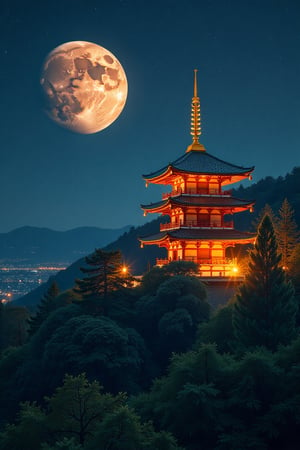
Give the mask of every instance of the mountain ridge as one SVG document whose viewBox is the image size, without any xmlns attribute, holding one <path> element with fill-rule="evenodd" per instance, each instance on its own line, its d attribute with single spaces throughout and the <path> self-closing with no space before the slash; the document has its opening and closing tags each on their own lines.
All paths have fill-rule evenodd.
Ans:
<svg viewBox="0 0 300 450">
<path fill-rule="evenodd" d="M 116 239 L 131 228 L 131 224 L 127 226 L 115 229 L 95 227 L 79 227 L 63 231 L 59 231 L 44 227 L 23 226 L 6 233 L 0 233 L 0 262 L 3 264 L 13 264 L 17 265 L 23 263 L 29 264 L 42 263 L 65 263 L 69 264 L 73 262 L 81 256 L 93 251 L 96 246 L 101 247 Z"/>
</svg>

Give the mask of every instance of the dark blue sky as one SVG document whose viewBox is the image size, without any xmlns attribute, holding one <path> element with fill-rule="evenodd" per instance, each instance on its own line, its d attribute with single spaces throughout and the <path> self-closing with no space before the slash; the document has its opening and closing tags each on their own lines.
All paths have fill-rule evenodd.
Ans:
<svg viewBox="0 0 300 450">
<path fill-rule="evenodd" d="M 190 108 L 193 85 L 193 69 L 197 68 L 203 132 L 201 140 L 209 153 L 232 163 L 245 166 L 255 165 L 254 182 L 263 177 L 284 175 L 300 164 L 300 7 L 298 0 L 277 0 L 155 1 L 132 0 L 110 1 L 5 1 L 1 1 L 0 79 L 1 149 L 0 156 L 1 212 L 0 231 L 7 231 L 23 225 L 40 226 L 63 230 L 86 225 L 116 228 L 127 224 L 140 225 L 153 217 L 143 218 L 139 204 L 159 200 L 161 189 L 154 186 L 145 189 L 141 174 L 156 170 L 183 154 L 192 140 L 189 134 Z M 56 46 L 71 40 L 91 41 L 103 46 L 116 55 L 126 71 L 129 87 L 127 104 L 116 122 L 102 132 L 92 135 L 75 134 L 58 126 L 43 113 L 39 82 L 41 66 L 47 54 Z"/>
</svg>

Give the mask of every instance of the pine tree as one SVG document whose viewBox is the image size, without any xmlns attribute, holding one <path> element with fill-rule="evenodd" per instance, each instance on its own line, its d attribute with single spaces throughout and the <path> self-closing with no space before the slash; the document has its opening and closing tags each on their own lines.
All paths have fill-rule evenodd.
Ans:
<svg viewBox="0 0 300 450">
<path fill-rule="evenodd" d="M 254 219 L 252 223 L 252 228 L 253 226 L 254 230 L 257 230 L 263 219 L 266 215 L 268 215 L 271 221 L 275 231 L 277 227 L 277 220 L 278 220 L 271 206 L 267 203 L 266 203 L 264 207 L 259 211 L 258 216 Z"/>
<path fill-rule="evenodd" d="M 36 314 L 28 319 L 29 328 L 28 331 L 29 336 L 31 336 L 36 333 L 36 332 L 40 327 L 43 322 L 48 316 L 57 306 L 55 300 L 60 292 L 57 283 L 54 281 L 42 299 L 40 303 L 37 308 Z"/>
<path fill-rule="evenodd" d="M 80 269 L 83 273 L 89 275 L 85 278 L 81 279 L 76 279 L 76 286 L 74 290 L 86 298 L 90 299 L 96 297 L 101 297 L 105 299 L 111 292 L 122 288 L 131 286 L 133 279 L 128 272 L 123 268 L 121 251 L 106 252 L 100 249 L 95 249 L 93 254 L 85 258 L 85 262 L 89 267 Z"/>
<path fill-rule="evenodd" d="M 276 234 L 278 245 L 278 249 L 282 256 L 282 267 L 286 270 L 288 269 L 290 264 L 291 256 L 299 239 L 299 232 L 297 228 L 297 225 L 294 219 L 294 211 L 291 207 L 287 199 L 285 199 L 282 204 L 279 210 L 279 218 L 276 229 Z"/>
<path fill-rule="evenodd" d="M 292 253 L 289 263 L 288 272 L 289 278 L 291 278 L 293 284 L 295 289 L 295 297 L 299 307 L 296 322 L 299 327 L 300 323 L 300 243 L 297 243 L 294 250 Z"/>
<path fill-rule="evenodd" d="M 263 219 L 258 229 L 258 234 L 254 248 L 250 253 L 249 270 L 244 283 L 240 288 L 234 308 L 233 323 L 235 334 L 242 347 L 247 348 L 258 346 L 264 346 L 271 350 L 275 350 L 279 344 L 288 344 L 295 335 L 295 321 L 297 310 L 297 306 L 294 295 L 294 290 L 292 284 L 286 280 L 285 274 L 281 266 L 281 256 L 277 250 L 277 244 L 274 229 L 270 218 L 267 214 Z"/>
</svg>

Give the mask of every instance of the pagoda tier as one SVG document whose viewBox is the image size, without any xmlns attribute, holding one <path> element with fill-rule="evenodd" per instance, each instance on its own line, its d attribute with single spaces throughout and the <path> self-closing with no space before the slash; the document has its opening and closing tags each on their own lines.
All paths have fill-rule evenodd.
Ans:
<svg viewBox="0 0 300 450">
<path fill-rule="evenodd" d="M 179 229 L 164 231 L 156 234 L 141 238 L 142 247 L 145 245 L 157 245 L 160 247 L 165 247 L 168 251 L 168 259 L 157 259 L 157 265 L 161 266 L 177 260 L 192 261 L 199 265 L 199 274 L 206 277 L 217 276 L 229 277 L 236 274 L 236 261 L 225 257 L 227 247 L 233 247 L 237 244 L 249 244 L 253 243 L 255 237 L 253 233 L 243 232 L 232 229 L 204 229 L 186 228 L 180 227 Z"/>
<path fill-rule="evenodd" d="M 254 167 L 245 168 L 226 162 L 207 153 L 203 145 L 199 143 L 200 127 L 200 102 L 197 93 L 196 71 L 195 70 L 194 85 L 194 96 L 192 100 L 192 122 L 191 133 L 193 137 L 193 142 L 187 149 L 184 155 L 155 172 L 143 176 L 147 185 L 151 183 L 156 184 L 171 185 L 171 191 L 163 195 L 162 200 L 148 205 L 141 205 L 145 215 L 149 213 L 158 213 L 170 216 L 170 222 L 161 224 L 159 233 L 153 235 L 140 238 L 141 246 L 154 244 L 167 249 L 167 259 L 156 260 L 159 266 L 177 260 L 192 261 L 199 265 L 199 275 L 205 277 L 229 277 L 236 274 L 237 268 L 234 261 L 226 258 L 226 249 L 237 244 L 249 244 L 254 242 L 255 234 L 235 230 L 232 218 L 233 214 L 248 210 L 253 211 L 254 201 L 244 200 L 231 196 L 231 191 L 223 190 L 223 187 L 247 178 L 251 179 Z"/>
<path fill-rule="evenodd" d="M 252 210 L 254 202 L 242 200 L 230 197 L 224 197 L 216 196 L 212 197 L 182 195 L 175 197 L 170 197 L 159 202 L 148 205 L 141 205 L 144 210 L 144 216 L 148 213 L 159 213 L 170 216 L 170 222 L 162 224 L 160 227 L 161 231 L 167 229 L 183 227 L 210 227 L 233 228 L 233 221 L 226 220 L 226 216 L 231 215 L 237 212 L 244 211 L 248 209 Z"/>
<path fill-rule="evenodd" d="M 213 189 L 217 192 L 221 192 L 221 184 L 226 185 L 235 183 L 249 177 L 251 180 L 251 174 L 255 167 L 246 168 L 226 162 L 211 155 L 204 151 L 194 150 L 190 150 L 182 156 L 161 169 L 157 171 L 143 176 L 147 184 L 149 183 L 173 185 L 175 189 L 179 188 L 186 192 L 197 190 L 200 193 L 209 193 Z"/>
<path fill-rule="evenodd" d="M 218 196 L 204 196 L 180 195 L 178 196 L 170 196 L 166 199 L 149 205 L 141 205 L 142 209 L 148 212 L 162 213 L 169 214 L 169 211 L 177 207 L 186 208 L 190 207 L 197 208 L 207 208 L 211 209 L 216 208 L 222 208 L 228 212 L 225 213 L 230 214 L 233 212 L 238 212 L 243 211 L 254 206 L 254 201 L 243 200 L 236 198 L 228 196 L 224 197 Z"/>
<path fill-rule="evenodd" d="M 252 233 L 239 231 L 234 229 L 230 230 L 216 229 L 217 230 L 201 229 L 195 229 L 191 228 L 187 229 L 181 228 L 180 229 L 161 232 L 142 238 L 143 243 L 153 244 L 156 243 L 162 246 L 166 246 L 166 241 L 173 242 L 179 240 L 196 240 L 205 241 L 205 243 L 212 241 L 224 242 L 227 246 L 231 246 L 235 243 L 241 244 L 246 243 L 252 243 L 254 234 Z M 182 254 L 180 259 L 184 259 L 184 254 Z"/>
</svg>

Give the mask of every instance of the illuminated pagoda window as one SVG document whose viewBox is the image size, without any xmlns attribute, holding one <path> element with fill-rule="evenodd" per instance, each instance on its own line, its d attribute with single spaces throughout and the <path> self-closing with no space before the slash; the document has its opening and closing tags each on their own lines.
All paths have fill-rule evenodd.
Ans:
<svg viewBox="0 0 300 450">
<path fill-rule="evenodd" d="M 247 168 L 228 163 L 209 154 L 199 140 L 201 134 L 200 101 L 197 91 L 197 70 L 194 70 L 194 94 L 192 100 L 191 126 L 192 144 L 188 146 L 185 153 L 180 157 L 159 170 L 143 176 L 147 185 L 152 183 L 171 186 L 171 191 L 163 195 L 161 201 L 147 205 L 141 205 L 145 216 L 149 213 L 158 213 L 169 216 L 169 222 L 160 225 L 160 233 L 140 238 L 141 246 L 154 244 L 167 249 L 167 259 L 157 259 L 157 265 L 161 266 L 170 262 L 179 260 L 196 262 L 199 267 L 199 275 L 203 277 L 231 277 L 237 274 L 238 270 L 235 260 L 226 258 L 226 249 L 237 244 L 248 244 L 254 242 L 255 238 L 253 233 L 239 231 L 234 228 L 233 220 L 227 220 L 228 215 L 232 218 L 235 213 L 253 209 L 254 202 L 233 197 L 226 187 L 247 178 L 251 179 L 254 167 Z"/>
</svg>

